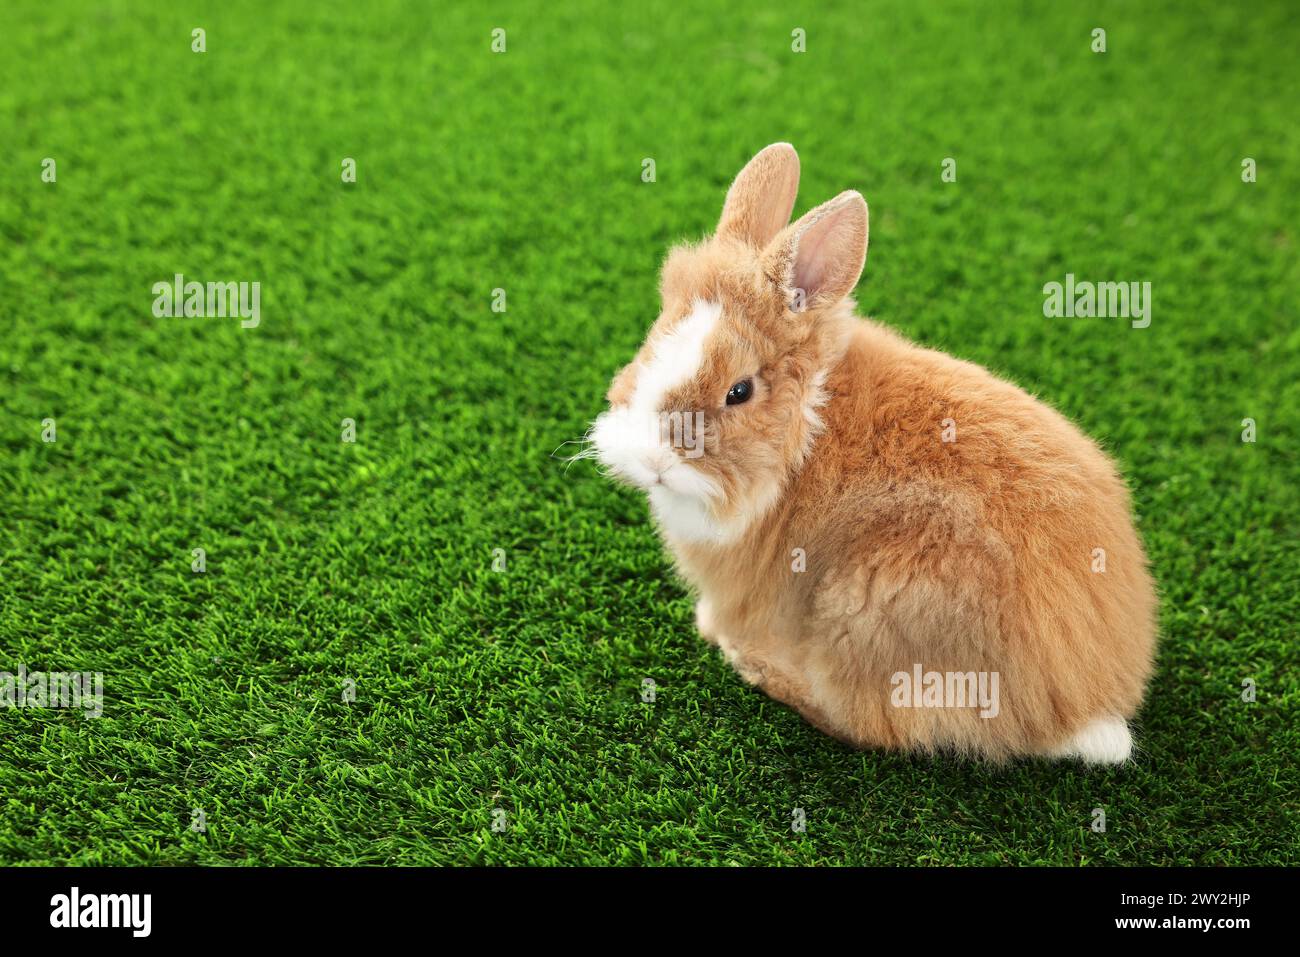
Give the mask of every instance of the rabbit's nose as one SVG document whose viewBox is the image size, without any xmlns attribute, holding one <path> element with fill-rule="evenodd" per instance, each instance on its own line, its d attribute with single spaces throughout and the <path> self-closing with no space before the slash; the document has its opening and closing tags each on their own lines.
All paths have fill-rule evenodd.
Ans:
<svg viewBox="0 0 1300 957">
<path fill-rule="evenodd" d="M 651 452 L 647 457 L 645 463 L 647 467 L 659 478 L 670 468 L 675 464 L 675 456 L 671 448 L 664 446 L 660 446 Z"/>
</svg>

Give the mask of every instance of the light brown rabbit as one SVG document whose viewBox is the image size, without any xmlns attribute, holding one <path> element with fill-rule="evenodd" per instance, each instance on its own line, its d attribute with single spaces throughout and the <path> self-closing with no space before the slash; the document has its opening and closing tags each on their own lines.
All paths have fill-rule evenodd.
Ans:
<svg viewBox="0 0 1300 957">
<path fill-rule="evenodd" d="M 846 191 L 790 224 L 800 172 L 793 147 L 780 142 L 764 149 L 741 172 L 728 192 L 715 236 L 672 251 L 662 271 L 662 311 L 637 356 L 615 377 L 591 434 L 593 453 L 613 475 L 648 492 L 652 513 L 683 577 L 698 590 L 697 624 L 703 638 L 718 645 L 740 674 L 829 734 L 862 747 L 951 751 L 1001 760 L 1030 754 L 1119 764 L 1133 747 L 1127 722 L 1139 707 L 1153 666 L 1157 602 L 1123 482 L 1105 454 L 1059 413 L 976 365 L 918 346 L 880 325 L 856 317 L 850 296 L 865 264 L 869 211 L 860 193 Z"/>
</svg>

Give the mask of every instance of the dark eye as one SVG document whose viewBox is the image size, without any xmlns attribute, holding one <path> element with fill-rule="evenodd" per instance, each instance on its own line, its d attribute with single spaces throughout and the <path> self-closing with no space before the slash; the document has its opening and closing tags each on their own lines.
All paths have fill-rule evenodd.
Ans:
<svg viewBox="0 0 1300 957">
<path fill-rule="evenodd" d="M 753 391 L 752 380 L 746 379 L 734 384 L 727 393 L 726 400 L 726 405 L 735 405 L 743 403 L 747 401 L 751 398 Z"/>
</svg>

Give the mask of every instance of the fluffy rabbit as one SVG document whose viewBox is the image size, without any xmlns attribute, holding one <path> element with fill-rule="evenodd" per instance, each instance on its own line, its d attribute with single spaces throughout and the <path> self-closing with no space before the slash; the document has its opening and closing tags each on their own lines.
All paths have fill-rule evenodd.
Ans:
<svg viewBox="0 0 1300 957">
<path fill-rule="evenodd" d="M 654 519 L 683 577 L 698 591 L 697 626 L 745 678 L 828 734 L 861 747 L 952 752 L 1000 760 L 1032 755 L 1119 764 L 1130 756 L 1129 720 L 1140 705 L 1153 666 L 1157 602 L 1123 482 L 1107 455 L 1059 413 L 980 367 L 914 344 L 879 324 L 856 317 L 851 295 L 865 263 L 868 207 L 858 192 L 848 190 L 790 224 L 800 165 L 793 147 L 778 142 L 755 156 L 730 187 L 715 236 L 673 250 L 661 271 L 662 310 L 637 356 L 615 377 L 590 435 L 594 454 L 612 475 L 647 492 Z"/>
</svg>

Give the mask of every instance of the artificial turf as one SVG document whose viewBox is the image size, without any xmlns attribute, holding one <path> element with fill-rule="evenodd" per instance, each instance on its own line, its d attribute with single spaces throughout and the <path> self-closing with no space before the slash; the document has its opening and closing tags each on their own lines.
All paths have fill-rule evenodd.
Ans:
<svg viewBox="0 0 1300 957">
<path fill-rule="evenodd" d="M 0 710 L 0 862 L 97 864 L 664 863 L 673 864 L 1280 864 L 1300 861 L 1297 602 L 1299 97 L 1300 17 L 1291 3 L 1051 3 L 693 4 L 324 2 L 159 4 L 46 0 L 8 4 L 0 25 L 0 505 L 0 670 L 102 671 L 105 714 Z M 1162 599 L 1159 667 L 1137 725 L 1137 760 L 1116 770 L 1029 761 L 1004 767 L 849 750 L 742 683 L 692 629 L 692 601 L 665 559 L 640 496 L 565 458 L 657 313 L 656 270 L 669 244 L 712 229 L 729 179 L 764 144 L 790 140 L 804 160 L 797 214 L 849 187 L 871 204 L 871 250 L 858 294 L 861 310 L 926 344 L 986 365 L 1060 408 L 1112 451 L 1128 477 Z M 1065 277 L 1152 283 L 1152 322 L 1044 318 L 1042 286 Z M 230 318 L 155 318 L 151 287 L 180 273 L 193 280 L 261 282 L 261 325 Z M 191 51 L 193 28 L 206 29 L 206 53 Z M 492 29 L 506 29 L 506 52 L 492 53 Z M 356 159 L 357 182 L 342 182 L 343 158 Z"/>
</svg>

